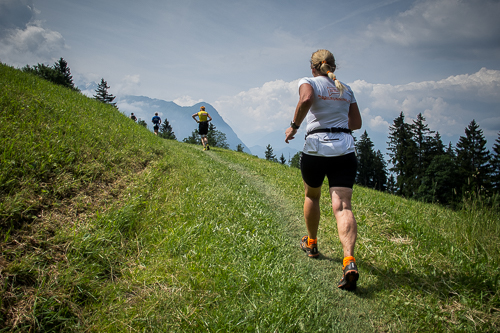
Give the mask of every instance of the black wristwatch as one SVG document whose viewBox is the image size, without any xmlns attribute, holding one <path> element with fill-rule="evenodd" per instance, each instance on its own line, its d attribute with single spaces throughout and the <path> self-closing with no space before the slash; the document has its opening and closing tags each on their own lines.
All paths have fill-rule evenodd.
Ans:
<svg viewBox="0 0 500 333">
<path fill-rule="evenodd" d="M 295 130 L 299 129 L 300 125 L 296 125 L 293 121 L 290 123 L 290 127 L 293 129 L 297 129 Z"/>
</svg>

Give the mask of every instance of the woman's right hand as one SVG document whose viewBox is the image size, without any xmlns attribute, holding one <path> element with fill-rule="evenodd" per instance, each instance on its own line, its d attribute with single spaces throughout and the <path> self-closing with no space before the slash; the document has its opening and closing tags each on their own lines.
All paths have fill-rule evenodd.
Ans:
<svg viewBox="0 0 500 333">
<path fill-rule="evenodd" d="M 297 134 L 297 129 L 292 129 L 294 128 L 290 127 L 286 130 L 285 134 L 286 134 L 285 142 L 288 143 L 290 142 L 288 141 L 294 139 L 296 132 Z"/>
</svg>

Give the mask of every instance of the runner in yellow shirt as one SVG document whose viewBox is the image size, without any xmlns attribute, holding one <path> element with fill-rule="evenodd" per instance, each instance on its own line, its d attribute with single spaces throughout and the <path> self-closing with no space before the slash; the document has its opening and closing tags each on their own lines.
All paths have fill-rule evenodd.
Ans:
<svg viewBox="0 0 500 333">
<path fill-rule="evenodd" d="M 208 150 L 211 148 L 209 148 L 207 136 L 208 132 L 208 125 L 209 121 L 213 121 L 210 115 L 205 111 L 205 107 L 201 105 L 200 110 L 200 111 L 192 115 L 192 117 L 198 124 L 199 122 L 199 133 L 201 137 L 201 142 L 203 146 L 203 150 Z M 198 117 L 198 120 L 195 118 Z"/>
</svg>

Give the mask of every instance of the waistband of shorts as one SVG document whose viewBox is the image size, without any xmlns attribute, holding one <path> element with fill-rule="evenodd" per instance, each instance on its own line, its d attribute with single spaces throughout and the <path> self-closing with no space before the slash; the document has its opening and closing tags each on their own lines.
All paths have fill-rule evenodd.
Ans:
<svg viewBox="0 0 500 333">
<path fill-rule="evenodd" d="M 320 129 L 316 129 L 312 130 L 305 135 L 305 139 L 309 135 L 317 133 L 344 133 L 351 134 L 352 136 L 352 131 L 348 129 L 344 128 L 336 127 L 331 127 L 333 128 Z"/>
</svg>

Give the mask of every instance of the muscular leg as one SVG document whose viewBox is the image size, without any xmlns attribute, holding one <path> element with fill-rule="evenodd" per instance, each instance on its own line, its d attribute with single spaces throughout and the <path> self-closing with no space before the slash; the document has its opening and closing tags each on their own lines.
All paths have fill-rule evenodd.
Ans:
<svg viewBox="0 0 500 333">
<path fill-rule="evenodd" d="M 354 256 L 354 249 L 357 236 L 357 224 L 351 209 L 352 189 L 341 187 L 330 187 L 330 193 L 332 201 L 332 207 L 337 223 L 339 237 L 343 247 L 344 257 L 350 256 Z"/>
<path fill-rule="evenodd" d="M 321 194 L 321 187 L 315 188 L 310 187 L 304 183 L 305 189 L 304 214 L 309 239 L 317 239 L 317 232 L 319 224 L 320 216 L 320 207 L 319 202 Z"/>
</svg>

